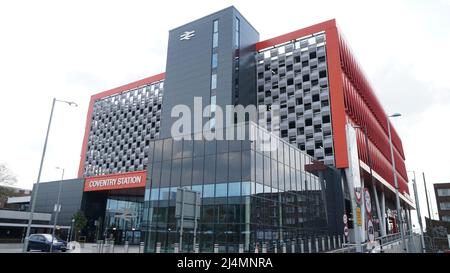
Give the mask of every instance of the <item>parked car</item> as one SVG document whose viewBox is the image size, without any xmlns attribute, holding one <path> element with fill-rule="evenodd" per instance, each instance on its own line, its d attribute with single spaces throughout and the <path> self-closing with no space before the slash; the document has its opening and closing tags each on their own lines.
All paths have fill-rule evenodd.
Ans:
<svg viewBox="0 0 450 273">
<path fill-rule="evenodd" d="M 56 237 L 52 238 L 52 234 L 32 234 L 29 238 L 29 242 L 28 244 L 27 251 L 34 250 L 39 250 L 45 252 L 50 252 L 51 250 L 56 251 L 60 251 L 65 252 L 67 248 L 67 242 L 60 239 L 60 238 Z"/>
</svg>

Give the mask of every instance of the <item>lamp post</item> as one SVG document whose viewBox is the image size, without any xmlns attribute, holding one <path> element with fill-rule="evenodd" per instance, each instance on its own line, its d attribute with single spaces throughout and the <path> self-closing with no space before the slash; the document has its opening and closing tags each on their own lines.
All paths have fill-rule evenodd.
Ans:
<svg viewBox="0 0 450 273">
<path fill-rule="evenodd" d="M 30 234 L 32 221 L 33 219 L 33 212 L 34 214 L 36 200 L 39 188 L 39 184 L 43 166 L 47 145 L 52 119 L 55 105 L 56 102 L 61 102 L 66 103 L 70 106 L 78 107 L 76 106 L 79 106 L 74 102 L 65 101 L 61 100 L 57 100 L 56 98 L 53 98 L 50 116 L 47 130 L 42 154 L 40 164 L 38 175 L 36 183 L 36 186 L 32 194 L 32 199 L 30 211 L 27 228 L 25 239 L 25 242 L 23 246 L 23 252 L 26 252 L 28 247 L 28 239 Z"/>
<path fill-rule="evenodd" d="M 424 240 L 423 231 L 423 225 L 420 210 L 420 206 L 419 201 L 416 184 L 416 178 L 415 171 L 409 171 L 413 173 L 413 186 L 415 198 L 416 207 L 416 211 L 419 223 L 420 229 L 421 241 L 422 249 L 422 253 L 424 253 L 426 252 Z"/>
<path fill-rule="evenodd" d="M 61 208 L 60 202 L 60 198 L 64 176 L 65 169 L 64 168 L 56 167 L 56 169 L 61 169 L 62 171 L 62 172 L 61 180 L 59 184 L 59 189 L 57 199 L 54 210 L 55 213 L 54 217 L 54 221 L 52 235 L 52 243 L 50 247 L 50 252 L 52 252 L 53 248 L 53 241 L 55 237 L 55 233 L 58 216 Z"/>
<path fill-rule="evenodd" d="M 388 131 L 390 148 L 392 164 L 392 168 L 393 172 L 395 188 L 396 200 L 396 208 L 399 221 L 400 230 L 402 242 L 403 249 L 407 252 L 407 248 L 404 233 L 403 221 L 403 217 L 400 204 L 399 189 L 397 178 L 397 174 L 396 169 L 394 156 L 392 140 L 390 125 L 390 118 L 396 117 L 400 117 L 402 115 L 398 113 L 388 116 L 387 119 Z"/>
</svg>

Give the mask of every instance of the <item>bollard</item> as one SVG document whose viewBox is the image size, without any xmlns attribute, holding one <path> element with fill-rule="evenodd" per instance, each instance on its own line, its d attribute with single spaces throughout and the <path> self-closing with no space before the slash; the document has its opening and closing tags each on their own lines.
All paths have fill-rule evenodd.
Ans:
<svg viewBox="0 0 450 273">
<path fill-rule="evenodd" d="M 239 253 L 244 253 L 244 244 L 239 244 Z"/>
<path fill-rule="evenodd" d="M 277 251 L 277 243 L 273 243 L 274 251 L 274 253 L 277 253 L 278 249 Z"/>
<path fill-rule="evenodd" d="M 342 235 L 343 239 L 343 243 L 346 243 L 346 236 L 344 235 Z"/>
<path fill-rule="evenodd" d="M 194 253 L 199 253 L 199 245 L 197 242 L 194 246 Z"/>
<path fill-rule="evenodd" d="M 336 249 L 336 237 L 337 236 L 333 235 L 333 249 Z"/>
<path fill-rule="evenodd" d="M 102 253 L 103 243 L 103 241 L 101 240 L 97 240 L 97 245 L 98 251 L 97 249 L 98 253 Z"/>
<path fill-rule="evenodd" d="M 161 253 L 161 242 L 157 242 L 156 245 L 156 253 Z"/>
<path fill-rule="evenodd" d="M 124 248 L 124 253 L 128 253 L 129 247 L 129 242 L 127 241 L 125 241 Z"/>
<path fill-rule="evenodd" d="M 301 246 L 300 244 L 301 250 L 300 248 L 302 254 L 303 252 L 304 254 L 304 242 L 305 241 L 301 240 Z"/>
<path fill-rule="evenodd" d="M 214 253 L 219 253 L 219 244 L 214 244 Z"/>
<path fill-rule="evenodd" d="M 287 251 L 286 242 L 283 242 L 282 245 L 282 253 L 287 253 Z"/>
<path fill-rule="evenodd" d="M 110 247 L 110 246 L 108 241 L 105 241 L 105 243 L 103 247 L 103 252 L 101 253 L 109 253 Z"/>
<path fill-rule="evenodd" d="M 267 253 L 267 247 L 266 243 L 263 243 L 262 246 L 262 253 Z"/>
<path fill-rule="evenodd" d="M 316 252 L 319 252 L 319 242 L 317 236 L 315 239 L 315 246 L 316 248 L 315 247 Z"/>
<path fill-rule="evenodd" d="M 295 253 L 295 245 L 296 241 L 294 240 L 292 241 L 291 242 L 291 253 Z"/>
<path fill-rule="evenodd" d="M 338 236 L 338 247 L 341 248 L 341 238 L 342 237 Z"/>
<path fill-rule="evenodd" d="M 139 249 L 139 253 L 144 253 L 144 246 L 145 248 L 144 242 L 140 242 Z"/>
<path fill-rule="evenodd" d="M 110 253 L 114 253 L 114 246 L 115 248 L 114 242 L 115 242 L 113 239 L 110 245 L 111 249 Z"/>
<path fill-rule="evenodd" d="M 320 250 L 325 251 L 325 239 L 323 236 L 321 239 L 322 245 L 322 249 Z"/>
<path fill-rule="evenodd" d="M 308 249 L 309 253 L 312 253 L 312 238 L 310 239 L 308 239 Z"/>
<path fill-rule="evenodd" d="M 328 240 L 327 249 L 330 250 L 332 249 L 331 246 L 330 236 L 328 234 L 327 238 Z"/>
<path fill-rule="evenodd" d="M 255 243 L 255 248 L 254 253 L 259 253 L 259 247 L 258 243 Z"/>
</svg>

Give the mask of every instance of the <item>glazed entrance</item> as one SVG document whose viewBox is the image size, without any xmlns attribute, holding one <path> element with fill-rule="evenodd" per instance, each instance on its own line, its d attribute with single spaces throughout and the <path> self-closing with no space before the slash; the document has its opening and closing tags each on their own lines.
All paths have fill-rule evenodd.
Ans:
<svg viewBox="0 0 450 273">
<path fill-rule="evenodd" d="M 126 240 L 130 244 L 139 244 L 141 239 L 141 227 L 143 211 L 143 196 L 116 196 L 112 195 L 107 197 L 106 203 L 106 207 L 104 219 L 104 234 L 106 238 L 113 239 L 118 244 L 123 244 Z"/>
</svg>

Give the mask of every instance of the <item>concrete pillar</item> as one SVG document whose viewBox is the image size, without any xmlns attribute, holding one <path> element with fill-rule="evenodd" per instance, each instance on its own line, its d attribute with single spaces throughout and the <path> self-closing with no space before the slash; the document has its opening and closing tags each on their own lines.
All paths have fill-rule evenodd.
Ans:
<svg viewBox="0 0 450 273">
<path fill-rule="evenodd" d="M 381 191 L 381 208 L 382 216 L 380 216 L 380 220 L 382 220 L 382 223 L 381 223 L 383 227 L 381 230 L 382 230 L 382 236 L 386 236 L 387 234 L 386 226 L 387 221 L 386 216 L 387 213 L 385 205 L 385 198 L 384 191 Z"/>
</svg>

